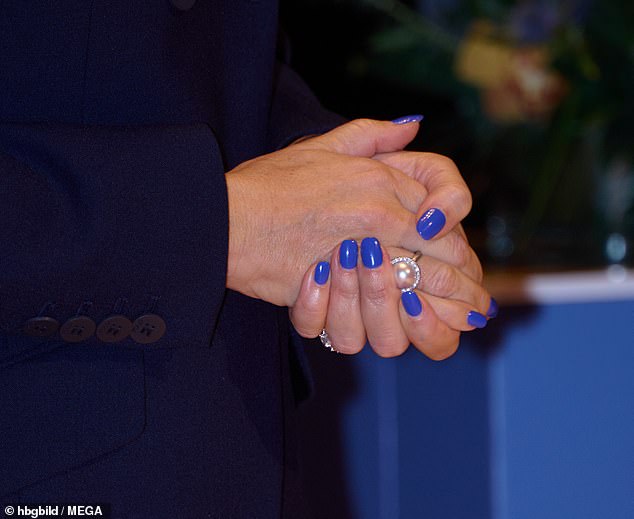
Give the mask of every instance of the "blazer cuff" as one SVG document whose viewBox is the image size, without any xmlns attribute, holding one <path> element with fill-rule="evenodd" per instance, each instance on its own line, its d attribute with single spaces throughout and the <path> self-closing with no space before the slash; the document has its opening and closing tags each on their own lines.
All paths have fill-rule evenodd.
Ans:
<svg viewBox="0 0 634 519">
<path fill-rule="evenodd" d="M 207 125 L 112 127 L 1 123 L 0 128 L 0 189 L 5 195 L 5 215 L 0 231 L 3 259 L 0 274 L 0 327 L 7 335 L 22 334 L 27 320 L 43 314 L 55 319 L 60 325 L 80 313 L 92 319 L 97 325 L 112 314 L 122 314 L 132 320 L 149 313 L 160 316 L 167 325 L 163 336 L 152 347 L 174 346 L 183 343 L 208 347 L 225 292 L 228 239 L 227 197 L 223 164 L 215 137 Z M 26 352 L 22 349 L 32 350 L 33 344 L 9 340 L 0 357 L 0 361 Z M 61 342 L 59 329 L 47 342 Z M 127 337 L 120 345 L 137 346 L 136 342 Z M 88 340 L 98 340 L 94 334 Z"/>
</svg>

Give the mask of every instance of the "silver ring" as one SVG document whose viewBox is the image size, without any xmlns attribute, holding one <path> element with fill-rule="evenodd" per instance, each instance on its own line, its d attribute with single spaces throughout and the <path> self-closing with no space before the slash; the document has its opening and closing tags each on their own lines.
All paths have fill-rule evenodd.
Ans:
<svg viewBox="0 0 634 519">
<path fill-rule="evenodd" d="M 417 262 L 422 257 L 422 253 L 420 251 L 416 251 L 413 257 L 397 257 L 391 260 L 391 263 L 394 267 L 394 271 L 397 287 L 401 289 L 402 292 L 407 292 L 415 290 L 419 286 L 421 279 L 421 270 Z"/>
<path fill-rule="evenodd" d="M 319 337 L 323 346 L 327 348 L 331 351 L 336 352 L 338 353 L 336 349 L 334 347 L 325 328 L 324 327 L 319 335 Z"/>
</svg>

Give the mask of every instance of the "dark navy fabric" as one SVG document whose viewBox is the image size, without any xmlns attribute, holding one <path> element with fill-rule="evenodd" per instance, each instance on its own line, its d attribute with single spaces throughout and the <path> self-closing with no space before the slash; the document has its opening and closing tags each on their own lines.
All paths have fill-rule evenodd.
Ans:
<svg viewBox="0 0 634 519">
<path fill-rule="evenodd" d="M 128 0 L 0 0 L 0 380 L 0 493 L 2 503 L 110 502 L 115 518 L 247 518 L 304 517 L 299 496 L 293 434 L 293 380 L 299 380 L 293 355 L 289 360 L 289 328 L 286 311 L 225 289 L 228 224 L 225 172 L 243 161 L 284 146 L 303 135 L 324 132 L 340 120 L 322 109 L 296 75 L 276 58 L 278 28 L 276 2 L 240 0 L 197 0 L 190 10 L 178 10 L 167 0 L 132 2 Z M 61 323 L 81 312 L 98 323 L 116 312 L 133 319 L 149 311 L 163 317 L 168 329 L 155 344 L 139 344 L 130 339 L 106 344 L 93 337 L 71 345 L 57 335 L 47 338 L 25 337 L 23 326 L 28 319 L 45 314 Z"/>
</svg>

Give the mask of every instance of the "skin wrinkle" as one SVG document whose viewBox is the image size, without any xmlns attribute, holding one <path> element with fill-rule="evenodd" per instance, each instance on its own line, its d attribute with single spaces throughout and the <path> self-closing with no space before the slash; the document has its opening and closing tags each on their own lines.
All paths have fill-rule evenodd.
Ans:
<svg viewBox="0 0 634 519">
<path fill-rule="evenodd" d="M 478 276 L 481 270 L 478 260 L 464 238 L 460 227 L 443 229 L 433 240 L 424 242 L 416 230 L 417 216 L 411 209 L 424 210 L 420 202 L 433 203 L 435 195 L 419 184 L 421 176 L 429 176 L 446 193 L 466 189 L 454 163 L 434 154 L 395 152 L 390 155 L 388 164 L 371 158 L 386 151 L 402 148 L 418 128 L 397 128 L 391 123 L 359 121 L 341 126 L 328 134 L 303 141 L 278 152 L 245 163 L 226 175 L 229 197 L 236 193 L 243 197 L 239 202 L 242 216 L 234 221 L 246 228 L 232 228 L 238 233 L 232 240 L 241 255 L 234 278 L 226 280 L 228 287 L 265 300 L 291 307 L 291 319 L 299 331 L 318 333 L 317 318 L 333 319 L 328 305 L 329 297 L 339 299 L 337 311 L 341 313 L 356 312 L 354 330 L 348 330 L 349 322 L 335 323 L 334 333 L 356 348 L 365 328 L 375 350 L 384 357 L 402 353 L 412 337 L 405 333 L 400 316 L 400 291 L 395 287 L 392 267 L 388 260 L 396 244 L 410 257 L 412 250 L 420 250 L 425 255 L 453 265 L 449 275 Z M 332 268 L 329 284 L 333 292 L 317 289 L 313 280 L 306 281 L 307 270 L 329 257 L 323 251 L 336 251 L 342 240 L 355 238 L 358 242 L 369 236 L 375 236 L 383 245 L 385 263 L 370 274 L 359 266 L 357 273 L 360 285 L 360 306 L 342 296 L 335 280 L 340 270 Z M 425 335 L 425 343 L 414 344 L 424 352 L 437 347 L 436 358 L 451 351 L 459 330 L 464 329 L 464 304 L 458 300 L 449 301 L 447 306 L 430 297 L 431 305 L 422 301 L 421 305 L 428 310 L 417 324 L 423 331 L 411 331 L 412 336 Z M 443 208 L 449 222 L 465 212 L 465 207 Z M 476 293 L 480 288 L 467 284 L 466 292 L 475 300 L 482 297 Z M 435 303 L 446 321 L 441 322 L 432 308 Z M 440 200 L 446 204 L 450 197 L 441 193 Z M 446 286 L 445 290 L 458 295 L 455 289 Z M 321 297 L 322 311 L 315 308 Z M 463 193 L 456 200 L 467 201 Z M 365 153 L 371 156 L 354 156 Z"/>
</svg>

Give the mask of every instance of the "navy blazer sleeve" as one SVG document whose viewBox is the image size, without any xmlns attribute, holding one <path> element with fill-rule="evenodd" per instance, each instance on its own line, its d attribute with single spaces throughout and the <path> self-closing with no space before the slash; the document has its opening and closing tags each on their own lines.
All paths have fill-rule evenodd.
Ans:
<svg viewBox="0 0 634 519">
<path fill-rule="evenodd" d="M 268 133 L 268 147 L 272 149 L 279 149 L 306 135 L 317 135 L 328 131 L 346 121 L 342 117 L 323 108 L 317 99 L 301 78 L 285 62 L 277 62 L 275 80 Z"/>
<path fill-rule="evenodd" d="M 323 110 L 302 82 L 283 64 L 274 69 L 274 11 L 257 2 L 233 9 L 229 2 L 199 2 L 191 13 L 173 13 L 162 3 L 96 2 L 37 2 L 38 17 L 16 1 L 3 1 L 0 19 L 9 30 L 0 33 L 0 274 L 0 444 L 0 496 L 29 487 L 35 496 L 76 496 L 80 490 L 57 493 L 57 488 L 78 480 L 91 496 L 103 495 L 134 511 L 140 499 L 120 489 L 151 490 L 158 497 L 150 517 L 174 516 L 161 508 L 180 492 L 169 471 L 155 468 L 191 464 L 179 474 L 205 474 L 190 480 L 202 489 L 195 499 L 202 505 L 233 490 L 244 494 L 242 485 L 209 489 L 215 472 L 235 471 L 220 481 L 263 474 L 268 484 L 277 486 L 278 456 L 282 451 L 282 400 L 287 388 L 281 371 L 287 349 L 286 321 L 276 320 L 284 311 L 225 289 L 229 221 L 224 171 L 244 160 L 282 147 L 300 136 L 323 132 L 341 121 Z M 30 336 L 24 330 L 34 317 L 48 317 L 63 326 L 80 313 L 99 325 L 114 313 L 133 320 L 150 312 L 165 319 L 165 336 L 148 346 L 129 340 L 105 346 L 92 334 L 79 345 L 63 341 L 59 328 L 49 336 Z M 204 462 L 177 449 L 179 444 L 205 446 Z M 101 468 L 99 476 L 82 476 L 81 466 Z M 234 449 L 218 440 L 236 440 Z M 161 455 L 145 457 L 146 447 Z M 247 476 L 239 467 L 254 466 Z"/>
<path fill-rule="evenodd" d="M 11 337 L 22 332 L 25 321 L 41 313 L 53 316 L 61 324 L 80 310 L 97 322 L 116 311 L 133 317 L 151 311 L 170 317 L 165 343 L 207 344 L 224 294 L 228 233 L 226 189 L 219 150 L 211 130 L 205 125 L 114 127 L 1 123 L 0 128 L 0 190 L 2 194 L 0 293 L 0 324 L 5 332 L 0 354 L 6 362 L 38 349 L 38 342 L 18 348 Z"/>
</svg>

